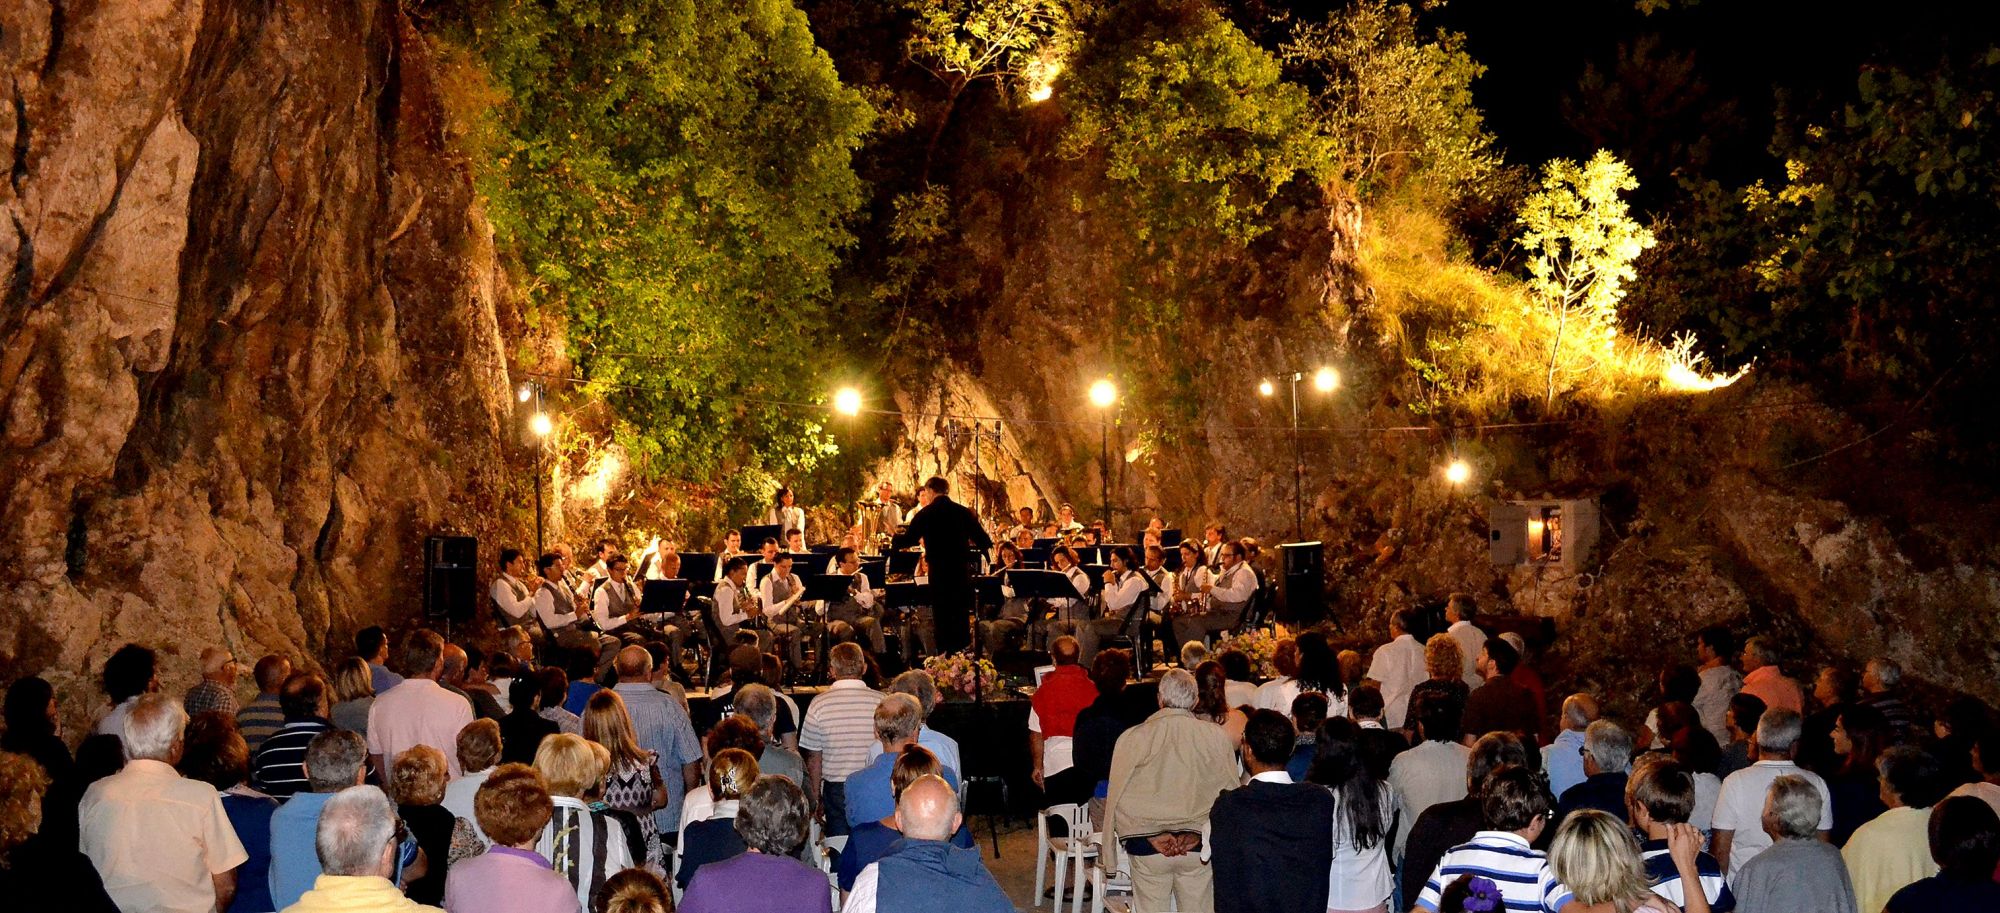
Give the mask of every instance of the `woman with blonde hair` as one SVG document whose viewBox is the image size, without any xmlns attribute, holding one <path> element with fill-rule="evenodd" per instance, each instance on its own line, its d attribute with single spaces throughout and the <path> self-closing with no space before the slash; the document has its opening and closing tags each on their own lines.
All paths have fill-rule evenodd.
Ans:
<svg viewBox="0 0 2000 913">
<path fill-rule="evenodd" d="M 610 878 L 593 902 L 592 913 L 670 913 L 673 907 L 666 887 L 659 877 L 644 869 L 629 869 Z"/>
<path fill-rule="evenodd" d="M 714 808 L 707 819 L 689 824 L 683 834 L 679 867 L 675 875 L 676 882 L 685 890 L 699 866 L 737 856 L 745 850 L 745 844 L 735 829 L 735 820 L 743 794 L 760 779 L 761 771 L 756 759 L 741 748 L 728 748 L 717 753 L 711 761 L 707 782 L 715 799 Z"/>
<path fill-rule="evenodd" d="M 656 754 L 641 748 L 623 699 L 613 690 L 601 690 L 589 699 L 583 719 L 585 737 L 593 743 L 605 747 L 609 757 L 603 791 L 603 801 L 612 808 L 633 813 L 646 849 L 645 863 L 663 871 L 663 856 L 653 812 L 667 805 L 667 789 L 657 765 Z"/>
<path fill-rule="evenodd" d="M 1555 875 L 1573 894 L 1578 908 L 1574 913 L 1680 913 L 1680 907 L 1653 892 L 1638 846 L 1627 824 L 1602 810 L 1586 809 L 1571 813 L 1563 822 L 1550 846 L 1549 859 Z M 1709 913 L 1705 894 L 1698 888 L 1687 893 L 1690 913 Z M 1678 845 L 1669 851 L 1691 855 L 1701 847 L 1698 833 L 1690 838 L 1674 841 Z"/>
<path fill-rule="evenodd" d="M 609 877 L 635 864 L 624 825 L 609 808 L 593 808 L 587 798 L 603 784 L 604 768 L 592 743 L 575 734 L 560 733 L 543 738 L 535 754 L 533 768 L 543 776 L 553 804 L 553 813 L 534 849 L 574 886 L 579 905 L 586 906 Z"/>
<path fill-rule="evenodd" d="M 426 858 L 427 865 L 422 875 L 409 881 L 405 893 L 417 903 L 435 906 L 442 903 L 457 818 L 441 805 L 447 783 L 447 762 L 442 752 L 433 746 L 418 744 L 396 756 L 388 778 L 389 796 L 397 804 L 398 812 Z"/>
<path fill-rule="evenodd" d="M 1403 718 L 1413 726 L 1417 716 L 1416 711 L 1424 701 L 1448 697 L 1462 710 L 1470 694 L 1470 689 L 1462 678 L 1462 652 L 1456 639 L 1447 633 L 1438 633 L 1429 638 L 1424 647 L 1425 666 L 1429 678 L 1414 687 L 1409 696 Z"/>
<path fill-rule="evenodd" d="M 337 728 L 366 736 L 369 711 L 375 698 L 371 669 L 367 661 L 359 657 L 348 657 L 334 665 L 332 672 L 333 703 L 329 712 L 329 719 Z"/>
</svg>

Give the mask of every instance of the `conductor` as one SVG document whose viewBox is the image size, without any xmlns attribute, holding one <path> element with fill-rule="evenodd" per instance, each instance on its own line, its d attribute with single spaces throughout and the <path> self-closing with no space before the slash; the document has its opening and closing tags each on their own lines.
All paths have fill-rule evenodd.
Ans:
<svg viewBox="0 0 2000 913">
<path fill-rule="evenodd" d="M 941 653 L 956 653 L 969 646 L 972 596 L 972 568 L 974 555 L 992 547 L 992 541 L 970 509 L 950 499 L 946 479 L 933 476 L 918 492 L 922 507 L 909 522 L 906 534 L 922 541 L 929 569 L 929 583 L 936 625 L 936 644 Z"/>
</svg>

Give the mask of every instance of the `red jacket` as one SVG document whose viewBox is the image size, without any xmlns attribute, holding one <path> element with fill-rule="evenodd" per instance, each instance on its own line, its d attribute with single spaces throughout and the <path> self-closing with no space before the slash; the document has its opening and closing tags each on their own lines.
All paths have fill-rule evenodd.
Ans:
<svg viewBox="0 0 2000 913">
<path fill-rule="evenodd" d="M 1097 688 L 1080 665 L 1071 664 L 1058 666 L 1044 677 L 1032 700 L 1032 705 L 1039 722 L 1039 730 L 1044 737 L 1072 737 L 1078 712 L 1092 704 L 1097 696 Z"/>
</svg>

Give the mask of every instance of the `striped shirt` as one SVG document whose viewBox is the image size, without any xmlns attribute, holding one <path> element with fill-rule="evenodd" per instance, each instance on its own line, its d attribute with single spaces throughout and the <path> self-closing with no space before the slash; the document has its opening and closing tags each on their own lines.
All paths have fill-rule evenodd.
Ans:
<svg viewBox="0 0 2000 913">
<path fill-rule="evenodd" d="M 260 694 L 254 701 L 240 710 L 236 717 L 239 729 L 252 756 L 259 750 L 264 740 L 276 732 L 284 725 L 285 718 L 276 694 Z"/>
<path fill-rule="evenodd" d="M 849 776 L 866 766 L 870 758 L 870 747 L 876 743 L 873 725 L 873 713 L 886 696 L 857 679 L 844 679 L 835 682 L 809 705 L 801 730 L 799 746 L 803 750 L 823 753 L 821 776 L 826 782 L 844 783 Z"/>
<path fill-rule="evenodd" d="M 250 778 L 251 784 L 264 793 L 282 800 L 308 788 L 303 763 L 308 745 L 315 736 L 334 727 L 327 721 L 317 717 L 287 722 L 280 730 L 266 739 L 255 755 Z"/>
<path fill-rule="evenodd" d="M 607 878 L 635 865 L 621 823 L 605 811 L 592 811 L 581 799 L 565 796 L 552 796 L 554 811 L 533 850 L 552 862 L 553 868 L 575 888 L 579 904 L 589 910 L 591 899 Z"/>
<path fill-rule="evenodd" d="M 1670 855 L 1667 840 L 1646 840 L 1640 848 L 1645 871 L 1655 893 L 1684 908 L 1686 904 L 1684 888 L 1677 869 Z M 1697 855 L 1696 867 L 1701 887 L 1713 913 L 1729 913 L 1734 909 L 1735 899 L 1727 887 L 1718 863 L 1710 854 L 1704 852 Z"/>
<path fill-rule="evenodd" d="M 1531 848 L 1527 840 L 1512 832 L 1480 830 L 1471 841 L 1453 848 L 1442 857 L 1430 876 L 1416 902 L 1423 910 L 1437 913 L 1442 889 L 1462 875 L 1470 874 L 1491 879 L 1501 892 L 1506 910 L 1553 913 L 1573 899 L 1571 892 L 1557 880 L 1544 854 Z"/>
</svg>

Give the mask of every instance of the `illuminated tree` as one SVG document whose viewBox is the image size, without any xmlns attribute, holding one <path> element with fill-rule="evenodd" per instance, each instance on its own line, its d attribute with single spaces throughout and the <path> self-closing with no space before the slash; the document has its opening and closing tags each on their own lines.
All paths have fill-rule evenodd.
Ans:
<svg viewBox="0 0 2000 913">
<path fill-rule="evenodd" d="M 1539 190 L 1524 199 L 1518 221 L 1525 229 L 1518 242 L 1529 251 L 1530 293 L 1554 322 L 1546 377 L 1545 408 L 1552 407 L 1564 343 L 1574 342 L 1596 352 L 1608 347 L 1617 334 L 1617 304 L 1625 295 L 1624 284 L 1635 277 L 1633 262 L 1656 242 L 1653 234 L 1631 217 L 1621 193 L 1638 187 L 1627 166 L 1608 151 L 1600 150 L 1585 164 L 1559 159 L 1546 164 Z"/>
<path fill-rule="evenodd" d="M 946 99 L 926 146 L 923 174 L 927 180 L 931 159 L 961 95 L 973 83 L 984 78 L 999 81 L 1028 76 L 1043 90 L 1060 69 L 1062 55 L 1069 38 L 1068 0 L 912 0 L 914 28 L 905 46 L 910 59 L 946 85 Z"/>
</svg>

